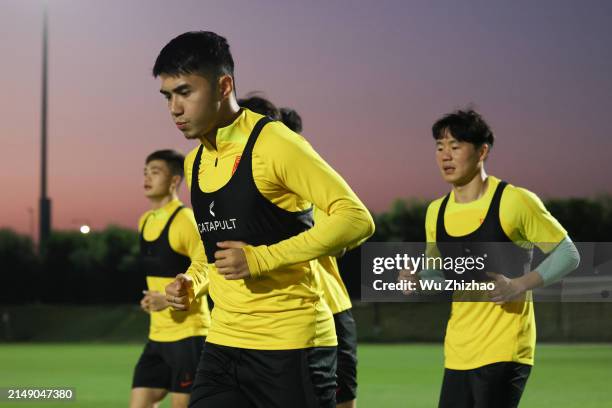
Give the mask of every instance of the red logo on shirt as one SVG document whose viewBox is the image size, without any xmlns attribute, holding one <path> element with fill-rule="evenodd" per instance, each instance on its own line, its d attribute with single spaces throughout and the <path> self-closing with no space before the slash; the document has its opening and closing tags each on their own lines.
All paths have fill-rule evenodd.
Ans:
<svg viewBox="0 0 612 408">
<path fill-rule="evenodd" d="M 232 172 L 232 176 L 234 174 L 240 162 L 241 156 L 241 155 L 236 156 L 236 157 Z"/>
</svg>

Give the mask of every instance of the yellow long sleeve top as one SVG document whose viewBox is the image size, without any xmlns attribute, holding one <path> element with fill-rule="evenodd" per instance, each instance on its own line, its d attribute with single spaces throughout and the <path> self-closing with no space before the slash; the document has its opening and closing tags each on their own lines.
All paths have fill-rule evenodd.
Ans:
<svg viewBox="0 0 612 408">
<path fill-rule="evenodd" d="M 205 276 L 210 278 L 210 294 L 215 303 L 208 341 L 216 344 L 253 349 L 294 349 L 321 346 L 332 346 L 337 344 L 331 311 L 321 298 L 316 276 L 317 258 L 332 254 L 361 242 L 373 233 L 374 225 L 371 215 L 348 185 L 314 150 L 304 138 L 292 132 L 280 122 L 272 122 L 264 127 L 254 147 L 252 155 L 252 173 L 257 188 L 264 198 L 281 208 L 290 211 L 300 211 L 315 206 L 327 214 L 326 218 L 307 231 L 272 245 L 246 246 L 244 250 L 252 278 L 244 280 L 227 280 L 220 275 L 213 264 L 206 264 L 207 275 L 194 269 L 189 271 L 196 293 L 206 281 Z M 262 116 L 244 109 L 233 123 L 217 131 L 215 148 L 205 141 L 198 174 L 200 182 L 198 188 L 205 192 L 214 192 L 226 184 L 233 175 L 252 129 Z M 190 189 L 192 168 L 199 145 L 187 155 L 185 162 L 185 176 Z"/>
</svg>

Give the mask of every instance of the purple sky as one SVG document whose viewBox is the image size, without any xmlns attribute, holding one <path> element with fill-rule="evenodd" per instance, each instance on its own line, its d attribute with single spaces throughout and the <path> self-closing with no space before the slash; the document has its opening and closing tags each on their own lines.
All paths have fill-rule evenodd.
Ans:
<svg viewBox="0 0 612 408">
<path fill-rule="evenodd" d="M 153 150 L 171 147 L 187 152 L 193 147 L 172 124 L 156 80 L 149 74 L 158 51 L 173 37 L 187 30 L 205 29 L 227 36 L 237 65 L 236 79 L 239 96 L 256 89 L 280 105 L 295 107 L 304 118 L 304 136 L 338 170 L 373 211 L 384 211 L 396 197 L 435 198 L 447 190 L 435 167 L 430 125 L 442 114 L 471 103 L 480 110 L 496 132 L 497 142 L 487 166 L 489 172 L 546 197 L 586 196 L 612 192 L 610 155 L 612 142 L 607 130 L 612 107 L 612 3 L 608 1 L 367 1 L 150 1 L 49 0 L 49 192 L 53 202 L 53 228 L 74 228 L 86 221 L 98 229 L 112 223 L 132 227 L 148 205 L 142 194 L 142 169 L 145 156 Z M 30 232 L 29 207 L 37 213 L 39 192 L 40 82 L 42 1 L 0 0 L 0 90 L 0 181 L 3 189 L 0 226 Z"/>
</svg>

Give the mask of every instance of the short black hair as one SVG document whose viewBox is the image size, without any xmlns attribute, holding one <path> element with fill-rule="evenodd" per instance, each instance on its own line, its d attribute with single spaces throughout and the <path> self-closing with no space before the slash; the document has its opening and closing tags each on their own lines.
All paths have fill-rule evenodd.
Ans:
<svg viewBox="0 0 612 408">
<path fill-rule="evenodd" d="M 246 108 L 252 111 L 269 117 L 274 120 L 281 120 L 281 115 L 279 109 L 270 101 L 257 92 L 249 92 L 245 98 L 238 99 L 238 105 L 244 108 Z"/>
<path fill-rule="evenodd" d="M 221 75 L 230 75 L 234 79 L 234 62 L 227 39 L 213 32 L 207 31 L 193 31 L 184 33 L 174 38 L 160 51 L 153 68 L 153 76 L 157 77 L 163 74 L 173 76 L 193 74 L 199 74 L 210 80 L 213 85 Z"/>
<path fill-rule="evenodd" d="M 148 155 L 146 159 L 145 164 L 155 160 L 159 160 L 164 161 L 167 165 L 169 169 L 172 176 L 176 176 L 177 175 L 181 177 L 181 180 L 184 176 L 184 157 L 181 153 L 174 150 L 168 149 L 156 151 Z"/>
<path fill-rule="evenodd" d="M 484 144 L 488 144 L 491 148 L 494 143 L 494 134 L 489 126 L 479 113 L 472 109 L 465 110 L 457 110 L 444 116 L 434 123 L 432 127 L 432 134 L 435 140 L 443 139 L 447 130 L 453 137 L 459 141 L 467 142 L 479 147 Z"/>
<path fill-rule="evenodd" d="M 280 108 L 281 120 L 288 128 L 297 133 L 301 133 L 303 128 L 302 127 L 302 121 L 301 117 L 296 110 L 286 107 L 282 107 L 284 108 Z"/>
</svg>

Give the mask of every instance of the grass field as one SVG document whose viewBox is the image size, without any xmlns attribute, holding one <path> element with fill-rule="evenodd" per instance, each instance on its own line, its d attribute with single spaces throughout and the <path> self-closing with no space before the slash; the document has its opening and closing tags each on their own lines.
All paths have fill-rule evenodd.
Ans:
<svg viewBox="0 0 612 408">
<path fill-rule="evenodd" d="M 102 408 L 127 407 L 132 371 L 143 345 L 125 344 L 1 344 L 0 349 L 0 387 L 75 387 L 77 401 L 61 403 L 43 402 L 28 403 L 22 402 L 16 403 L 0 402 L 0 408 L 16 407 L 20 408 L 33 407 L 71 407 Z M 591 408 L 612 407 L 612 345 L 540 345 L 537 351 L 536 363 L 520 407 Z M 442 372 L 442 347 L 438 345 L 361 345 L 359 349 L 359 408 L 436 407 Z"/>
</svg>

